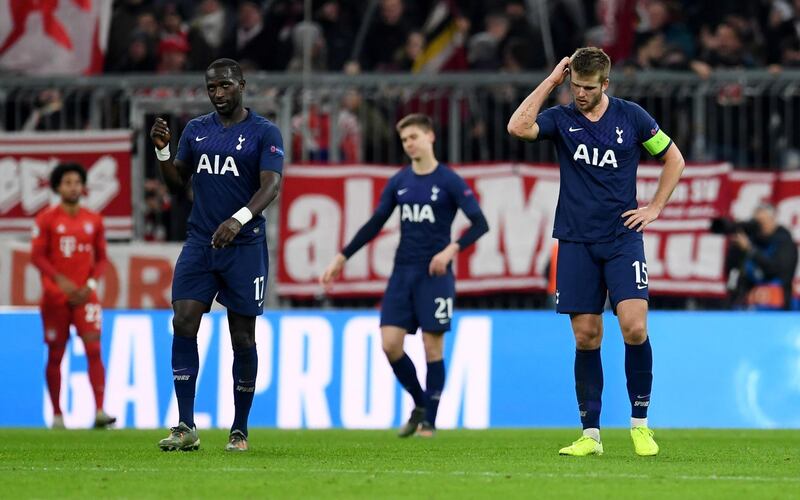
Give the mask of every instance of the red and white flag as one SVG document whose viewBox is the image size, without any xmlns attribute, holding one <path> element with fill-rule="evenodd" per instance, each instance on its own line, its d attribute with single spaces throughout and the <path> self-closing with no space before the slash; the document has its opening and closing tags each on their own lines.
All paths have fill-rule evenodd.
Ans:
<svg viewBox="0 0 800 500">
<path fill-rule="evenodd" d="M 112 2 L 104 0 L 0 0 L 0 72 L 11 72 L 34 75 L 77 74 L 95 74 L 101 72 L 111 17 Z"/>
</svg>

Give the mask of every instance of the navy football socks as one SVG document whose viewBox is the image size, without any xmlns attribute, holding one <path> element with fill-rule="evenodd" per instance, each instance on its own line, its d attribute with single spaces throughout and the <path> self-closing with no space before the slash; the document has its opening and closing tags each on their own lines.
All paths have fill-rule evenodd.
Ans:
<svg viewBox="0 0 800 500">
<path fill-rule="evenodd" d="M 394 362 L 390 363 L 393 370 L 398 380 L 401 384 L 411 395 L 417 407 L 425 407 L 426 399 L 416 374 L 416 370 L 412 360 L 405 352 L 401 358 Z"/>
<path fill-rule="evenodd" d="M 441 395 L 445 381 L 445 370 L 444 359 L 432 362 L 428 362 L 427 366 L 426 389 L 425 393 L 427 401 L 426 406 L 426 421 L 435 426 L 436 417 Z"/>
<path fill-rule="evenodd" d="M 179 415 L 179 421 L 184 423 L 194 429 L 194 405 L 197 375 L 199 368 L 199 358 L 196 338 L 190 338 L 174 335 L 172 346 L 172 366 L 175 391 L 178 403 Z"/>
<path fill-rule="evenodd" d="M 602 403 L 603 377 L 600 348 L 592 350 L 584 350 L 576 349 L 574 369 L 575 377 L 575 387 L 581 421 L 584 429 L 591 428 L 600 429 L 599 425 Z"/>
<path fill-rule="evenodd" d="M 632 409 L 632 418 L 646 418 L 650 402 L 650 398 L 653 378 L 652 371 L 652 351 L 649 336 L 642 344 L 636 345 L 625 344 L 625 369 L 627 380 L 627 388 Z"/>
<path fill-rule="evenodd" d="M 248 435 L 247 423 L 254 396 L 258 363 L 258 359 L 256 347 L 252 347 L 239 350 L 234 350 L 233 369 L 234 393 L 235 414 L 233 423 L 230 431 L 239 430 L 246 436 Z"/>
</svg>

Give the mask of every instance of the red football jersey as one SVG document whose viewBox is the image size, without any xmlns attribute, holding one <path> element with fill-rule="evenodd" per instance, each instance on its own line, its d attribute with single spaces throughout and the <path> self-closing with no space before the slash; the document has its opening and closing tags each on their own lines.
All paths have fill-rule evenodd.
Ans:
<svg viewBox="0 0 800 500">
<path fill-rule="evenodd" d="M 103 272 L 107 263 L 105 235 L 101 215 L 80 206 L 76 215 L 69 215 L 60 204 L 46 208 L 38 215 L 32 233 L 32 261 L 42 273 L 43 303 L 67 303 L 67 298 L 54 280 L 56 274 L 61 274 L 67 277 L 78 287 L 84 287 L 88 279 L 93 278 L 97 279 Z"/>
</svg>

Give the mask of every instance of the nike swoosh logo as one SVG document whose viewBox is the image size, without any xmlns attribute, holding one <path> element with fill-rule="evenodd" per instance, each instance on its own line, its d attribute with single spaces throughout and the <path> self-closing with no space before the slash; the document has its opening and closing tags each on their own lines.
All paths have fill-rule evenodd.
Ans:
<svg viewBox="0 0 800 500">
<path fill-rule="evenodd" d="M 397 193 L 398 196 L 402 196 L 404 194 L 408 191 L 408 188 L 405 188 L 398 190 Z"/>
<path fill-rule="evenodd" d="M 195 141 L 198 142 L 202 141 L 208 137 L 209 136 L 206 136 L 202 137 L 197 137 L 196 136 Z"/>
<path fill-rule="evenodd" d="M 646 395 L 643 395 L 645 396 L 639 395 L 638 396 L 637 394 L 636 399 L 644 399 L 650 397 L 650 394 Z"/>
<path fill-rule="evenodd" d="M 259 302 L 258 303 L 258 307 L 261 307 L 262 306 L 264 301 L 263 300 Z"/>
<path fill-rule="evenodd" d="M 569 132 L 573 132 L 583 130 L 582 126 L 581 128 L 576 128 L 570 127 L 569 130 Z"/>
<path fill-rule="evenodd" d="M 188 370 L 188 368 L 184 368 L 180 369 L 173 369 L 173 373 L 177 373 Z"/>
<path fill-rule="evenodd" d="M 637 285 L 637 287 L 639 290 L 647 288 L 648 285 Z"/>
</svg>

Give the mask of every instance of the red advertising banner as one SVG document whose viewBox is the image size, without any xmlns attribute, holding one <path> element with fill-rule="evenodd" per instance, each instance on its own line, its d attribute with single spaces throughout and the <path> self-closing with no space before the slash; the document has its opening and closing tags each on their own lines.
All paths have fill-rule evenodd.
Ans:
<svg viewBox="0 0 800 500">
<path fill-rule="evenodd" d="M 460 165 L 456 169 L 477 195 L 490 227 L 490 232 L 457 257 L 455 265 L 459 293 L 481 293 L 512 290 L 544 290 L 547 284 L 546 272 L 554 242 L 551 236 L 559 182 L 558 167 L 515 164 Z M 311 296 L 322 293 L 316 279 L 331 259 L 369 217 L 386 181 L 396 172 L 396 167 L 355 166 L 292 166 L 287 173 L 281 197 L 281 206 L 278 293 L 285 296 Z M 731 167 L 726 164 L 688 166 L 662 219 L 647 229 L 646 239 L 651 291 L 657 293 L 721 296 L 725 293 L 723 272 L 725 237 L 708 233 L 710 219 L 727 213 L 728 195 L 726 177 Z M 331 294 L 337 296 L 380 295 L 392 268 L 393 258 L 399 235 L 399 217 L 395 212 L 376 239 L 347 262 L 342 279 L 333 287 Z M 641 206 L 655 193 L 661 168 L 657 166 L 642 166 L 640 170 L 638 189 Z M 460 212 L 454 223 L 454 236 L 460 234 L 470 223 Z"/>
<path fill-rule="evenodd" d="M 99 283 L 98 294 L 104 307 L 132 309 L 151 308 L 167 309 L 171 307 L 171 286 L 175 263 L 181 249 L 181 243 L 110 243 L 108 247 L 109 264 Z M 40 273 L 32 264 L 30 258 L 30 242 L 17 241 L 9 239 L 0 239 L 0 305 L 23 306 L 37 306 L 41 297 L 41 286 Z"/>
<path fill-rule="evenodd" d="M 129 238 L 132 232 L 131 175 L 131 154 L 132 144 L 131 133 L 126 130 L 112 131 L 9 133 L 0 134 L 0 235 L 27 236 L 36 214 L 43 208 L 58 200 L 49 187 L 49 176 L 54 166 L 61 162 L 78 162 L 88 170 L 87 193 L 82 202 L 85 206 L 103 214 L 107 236 L 111 238 Z"/>
</svg>

